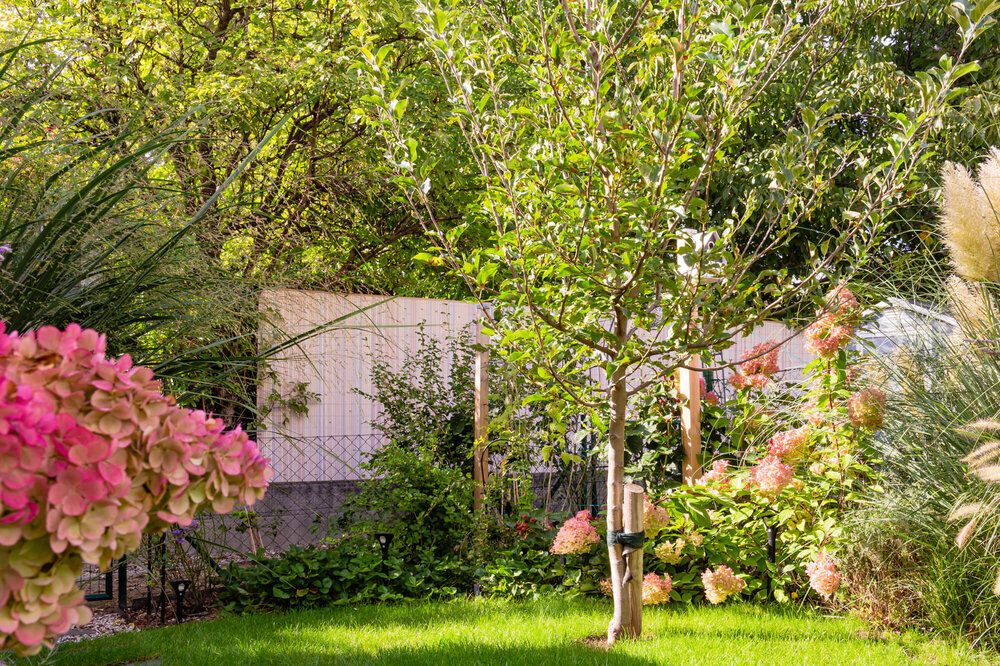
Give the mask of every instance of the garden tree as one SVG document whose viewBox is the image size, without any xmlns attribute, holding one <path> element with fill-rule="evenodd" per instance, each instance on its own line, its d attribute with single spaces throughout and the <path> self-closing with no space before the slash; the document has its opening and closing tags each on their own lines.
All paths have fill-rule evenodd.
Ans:
<svg viewBox="0 0 1000 666">
<path fill-rule="evenodd" d="M 878 11 L 874 3 L 845 3 L 840 20 L 823 22 L 770 88 L 761 95 L 765 112 L 746 117 L 733 141 L 733 150 L 741 155 L 736 167 L 713 178 L 707 197 L 709 211 L 724 217 L 730 199 L 743 199 L 767 185 L 767 168 L 763 168 L 783 146 L 785 127 L 802 124 L 799 107 L 829 105 L 839 116 L 827 134 L 830 145 L 860 151 L 873 163 L 887 159 L 882 142 L 867 143 L 883 131 L 892 114 L 904 111 L 916 93 L 911 77 L 935 64 L 944 53 L 955 58 L 964 45 L 948 13 L 950 3 L 934 0 L 902 3 L 890 11 Z M 888 215 L 882 234 L 884 241 L 875 245 L 866 271 L 884 281 L 926 291 L 934 285 L 912 285 L 914 275 L 908 266 L 944 256 L 932 223 L 937 208 L 933 188 L 944 160 L 968 161 L 998 142 L 995 84 L 1000 50 L 1000 33 L 990 31 L 970 46 L 965 58 L 978 60 L 982 68 L 962 81 L 970 92 L 939 118 L 940 129 L 933 138 L 934 153 L 920 169 L 921 178 L 928 186 L 923 194 Z M 833 232 L 826 222 L 851 199 L 855 182 L 864 173 L 863 161 L 850 166 L 830 183 L 822 213 L 802 227 L 805 233 L 765 261 L 768 267 L 788 267 L 791 274 L 802 275 L 809 271 L 810 244 L 833 238 Z"/>
<path fill-rule="evenodd" d="M 451 297 L 467 295 L 460 283 L 409 261 L 420 241 L 421 229 L 390 194 L 370 128 L 345 113 L 357 101 L 358 83 L 346 64 L 356 41 L 350 31 L 361 20 L 398 49 L 391 66 L 400 75 L 421 75 L 415 36 L 403 25 L 409 4 L 321 2 L 163 2 L 147 0 L 124 4 L 101 0 L 73 3 L 50 0 L 9 0 L 3 22 L 12 34 L 45 34 L 61 38 L 59 49 L 46 48 L 25 61 L 35 68 L 54 64 L 73 53 L 69 69 L 74 84 L 59 93 L 60 108 L 45 123 L 54 128 L 71 126 L 75 138 L 93 138 L 109 126 L 127 124 L 130 110 L 141 109 L 144 120 L 160 127 L 197 108 L 190 120 L 193 140 L 174 148 L 162 174 L 182 183 L 189 215 L 236 162 L 287 113 L 295 108 L 294 120 L 254 167 L 241 177 L 209 225 L 201 225 L 199 241 L 208 258 L 243 276 L 356 291 Z M 727 173 L 716 174 L 705 192 L 708 212 L 725 211 L 729 200 L 743 199 L 767 186 L 768 164 L 783 150 L 785 128 L 801 124 L 799 105 L 818 107 L 832 100 L 839 119 L 826 135 L 831 146 L 853 151 L 878 164 L 888 158 L 875 138 L 894 114 L 906 108 L 915 92 L 910 77 L 962 48 L 941 0 L 920 0 L 886 12 L 869 2 L 843 3 L 838 19 L 821 22 L 761 95 L 760 114 L 749 109 L 732 144 L 742 157 Z M 998 142 L 994 91 L 999 39 L 989 34 L 972 47 L 971 56 L 982 60 L 985 68 L 967 81 L 974 94 L 946 116 L 935 142 L 943 158 L 966 161 Z M 477 185 L 465 177 L 469 157 L 442 127 L 442 91 L 427 79 L 408 110 L 421 113 L 427 138 L 444 141 L 436 201 L 442 221 L 464 218 Z M 926 222 L 932 197 L 924 196 L 897 210 L 887 222 L 884 242 L 876 245 L 874 270 L 941 251 Z M 768 257 L 768 267 L 785 267 L 800 277 L 810 272 L 810 243 L 831 239 L 837 231 L 825 221 L 850 201 L 861 167 L 850 165 L 828 185 L 825 213 L 807 224 L 809 233 Z M 921 172 L 932 183 L 941 164 L 933 157 Z M 97 107 L 111 111 L 83 123 L 69 123 Z M 466 232 L 462 241 L 473 246 L 482 238 Z"/>
<path fill-rule="evenodd" d="M 792 309 L 833 275 L 836 260 L 863 261 L 890 214 L 922 188 L 916 170 L 929 158 L 925 146 L 943 112 L 961 96 L 955 82 L 977 66 L 960 63 L 972 41 L 991 25 L 992 5 L 954 8 L 962 48 L 907 80 L 914 93 L 907 104 L 870 129 L 867 148 L 836 142 L 845 117 L 833 103 L 796 105 L 797 121 L 780 129 L 781 140 L 766 165 L 744 165 L 739 140 L 747 122 L 771 112 L 768 101 L 793 66 L 806 66 L 802 87 L 818 86 L 823 65 L 804 56 L 828 44 L 823 32 L 857 17 L 854 5 L 831 0 L 763 3 L 670 1 L 622 3 L 535 0 L 530 6 L 425 3 L 411 27 L 423 39 L 427 63 L 419 76 L 400 82 L 393 73 L 397 47 L 366 35 L 359 68 L 371 91 L 364 111 L 380 122 L 403 195 L 439 247 L 428 259 L 460 274 L 479 298 L 497 305 L 492 331 L 507 362 L 520 363 L 555 409 L 583 408 L 607 435 L 609 533 L 623 531 L 624 431 L 631 398 L 696 355 L 725 347 L 735 334 Z M 451 230 L 437 220 L 441 185 L 435 178 L 437 142 L 427 142 L 421 123 L 409 120 L 410 99 L 434 76 L 447 87 L 453 127 L 467 145 L 483 189 L 474 216 Z M 608 643 L 641 632 L 641 618 L 630 610 L 638 581 L 628 585 L 621 544 L 609 545 L 614 614 L 608 628 Z M 811 222 L 822 219 L 831 237 L 809 247 L 808 272 L 792 277 L 785 268 L 765 268 L 767 258 L 792 246 Z M 708 203 L 714 182 L 747 167 L 761 170 L 764 183 L 736 199 Z M 490 231 L 489 243 L 468 253 L 458 243 L 479 224 Z M 697 253 L 688 229 L 719 231 L 722 241 Z M 849 194 L 830 191 L 837 179 L 854 173 Z M 863 4 L 864 16 L 894 11 L 891 4 Z M 703 279 L 717 262 L 726 265 L 714 283 Z M 680 271 L 677 246 L 695 269 Z"/>
<path fill-rule="evenodd" d="M 52 0 L 11 0 L 1 20 L 9 33 L 58 38 L 58 48 L 46 45 L 21 63 L 36 72 L 65 66 L 64 81 L 54 103 L 44 108 L 44 123 L 78 141 L 91 141 L 130 127 L 163 127 L 184 116 L 188 140 L 172 145 L 158 172 L 184 195 L 181 214 L 188 218 L 212 196 L 221 182 L 287 116 L 291 117 L 249 169 L 242 173 L 213 212 L 212 222 L 196 228 L 199 249 L 228 270 L 247 278 L 357 291 L 449 296 L 466 295 L 460 281 L 442 281 L 434 272 L 409 262 L 422 229 L 393 196 L 368 125 L 350 115 L 360 89 L 345 54 L 356 42 L 351 33 L 360 13 L 379 13 L 379 8 L 340 0 L 256 2 L 182 0 L 178 2 L 90 0 L 74 3 Z M 453 195 L 442 199 L 437 215 L 444 221 L 457 215 L 467 188 L 461 175 L 462 150 L 447 149 L 453 160 L 441 163 L 442 182 L 454 183 Z M 378 39 L 398 43 L 397 71 L 404 73 L 416 64 L 408 49 L 412 36 L 391 21 L 384 22 Z M 426 88 L 425 122 L 435 125 L 437 90 Z"/>
</svg>

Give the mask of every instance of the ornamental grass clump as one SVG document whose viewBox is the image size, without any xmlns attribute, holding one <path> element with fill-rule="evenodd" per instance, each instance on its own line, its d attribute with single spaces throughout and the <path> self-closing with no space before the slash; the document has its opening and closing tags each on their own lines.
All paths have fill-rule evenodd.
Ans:
<svg viewBox="0 0 1000 666">
<path fill-rule="evenodd" d="M 200 509 L 228 512 L 239 502 L 250 504 L 264 495 L 272 472 L 256 445 L 239 428 L 226 432 L 223 422 L 203 412 L 178 407 L 170 397 L 162 394 L 150 368 L 132 366 L 130 357 L 107 358 L 104 336 L 72 324 L 63 331 L 47 326 L 26 334 L 6 333 L 0 324 L 0 603 L 0 649 L 31 655 L 74 624 L 84 623 L 91 617 L 76 582 L 85 562 L 106 569 L 111 561 L 139 547 L 143 533 L 160 533 L 174 525 L 189 526 Z"/>
<path fill-rule="evenodd" d="M 581 510 L 573 517 L 566 520 L 560 528 L 550 549 L 551 553 L 559 555 L 588 553 L 595 544 L 599 543 L 600 539 L 596 528 L 593 524 L 594 518 L 589 510 Z"/>
<path fill-rule="evenodd" d="M 976 178 L 963 166 L 951 163 L 946 164 L 943 171 L 943 194 L 940 223 L 955 271 L 961 278 L 973 282 L 1000 282 L 1000 262 L 1000 219 L 997 214 L 1000 209 L 1000 150 L 993 148 L 976 173 Z"/>
</svg>

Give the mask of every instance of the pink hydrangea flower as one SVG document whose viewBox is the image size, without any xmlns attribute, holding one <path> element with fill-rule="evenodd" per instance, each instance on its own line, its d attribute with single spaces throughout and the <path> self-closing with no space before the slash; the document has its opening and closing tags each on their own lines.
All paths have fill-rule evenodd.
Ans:
<svg viewBox="0 0 1000 666">
<path fill-rule="evenodd" d="M 670 524 L 671 518 L 668 510 L 651 502 L 648 497 L 644 495 L 644 508 L 643 525 L 645 533 L 653 536 Z"/>
<path fill-rule="evenodd" d="M 750 470 L 750 483 L 755 486 L 761 495 L 773 499 L 787 486 L 794 476 L 794 471 L 792 467 L 783 463 L 777 456 L 768 455 Z"/>
<path fill-rule="evenodd" d="M 670 595 L 672 588 L 672 579 L 668 574 L 664 574 L 662 577 L 650 571 L 643 580 L 642 589 L 642 601 L 643 605 L 658 605 L 670 602 Z"/>
<path fill-rule="evenodd" d="M 760 374 L 766 377 L 772 376 L 779 371 L 777 342 L 771 340 L 755 345 L 752 349 L 743 353 L 741 359 L 740 371 L 743 375 L 748 376 Z"/>
<path fill-rule="evenodd" d="M 613 585 L 610 577 L 604 579 L 599 582 L 598 587 L 602 594 L 609 597 L 613 597 Z"/>
<path fill-rule="evenodd" d="M 801 457 L 807 448 L 811 434 L 811 430 L 810 426 L 802 426 L 802 427 L 787 431 L 779 432 L 772 437 L 769 444 L 769 454 L 787 460 L 793 460 Z"/>
<path fill-rule="evenodd" d="M 763 390 L 768 385 L 769 381 L 768 376 L 760 373 L 749 375 L 745 375 L 738 372 L 734 372 L 729 376 L 728 381 L 735 389 L 740 390 L 747 388 L 753 388 L 759 390 Z"/>
<path fill-rule="evenodd" d="M 845 321 L 851 325 L 857 325 L 860 321 L 861 310 L 857 298 L 845 285 L 841 284 L 836 287 L 826 295 L 826 305 L 828 310 L 840 320 Z"/>
<path fill-rule="evenodd" d="M 719 565 L 716 570 L 706 569 L 702 576 L 702 581 L 708 601 L 713 604 L 723 603 L 729 596 L 739 593 L 745 588 L 746 584 L 742 579 L 735 575 L 727 565 Z"/>
<path fill-rule="evenodd" d="M 826 359 L 834 357 L 843 344 L 847 343 L 853 335 L 854 331 L 853 326 L 837 323 L 836 315 L 829 312 L 805 329 L 805 334 L 807 341 L 804 347 L 806 351 Z"/>
<path fill-rule="evenodd" d="M 47 326 L 24 335 L 8 333 L 0 323 L 0 649 L 31 655 L 75 623 L 86 622 L 90 616 L 76 583 L 84 562 L 106 568 L 112 560 L 139 547 L 143 532 L 159 533 L 175 524 L 189 524 L 199 509 L 229 510 L 237 501 L 251 504 L 262 496 L 273 473 L 253 442 L 238 430 L 226 432 L 222 421 L 179 406 L 162 392 L 150 368 L 134 367 L 129 357 L 107 358 L 104 337 L 73 324 L 62 330 Z"/>
<path fill-rule="evenodd" d="M 837 571 L 833 558 L 825 551 L 820 551 L 806 567 L 806 572 L 809 578 L 811 587 L 825 599 L 829 599 L 839 587 L 841 578 Z"/>
<path fill-rule="evenodd" d="M 705 393 L 703 399 L 706 405 L 714 407 L 718 405 L 720 401 L 718 395 L 714 391 L 710 391 Z"/>
<path fill-rule="evenodd" d="M 594 519 L 589 510 L 582 510 L 573 517 L 566 520 L 560 528 L 550 549 L 551 553 L 560 555 L 569 554 L 585 553 L 590 551 L 593 545 L 599 542 L 600 538 L 592 522 Z"/>
<path fill-rule="evenodd" d="M 848 401 L 848 416 L 853 426 L 871 431 L 877 430 L 883 426 L 886 407 L 886 395 L 876 388 L 870 388 L 851 395 Z"/>
<path fill-rule="evenodd" d="M 723 459 L 713 461 L 710 472 L 704 474 L 699 478 L 697 483 L 701 485 L 706 485 L 714 483 L 727 488 L 729 484 L 729 475 L 728 470 L 730 461 Z"/>
</svg>

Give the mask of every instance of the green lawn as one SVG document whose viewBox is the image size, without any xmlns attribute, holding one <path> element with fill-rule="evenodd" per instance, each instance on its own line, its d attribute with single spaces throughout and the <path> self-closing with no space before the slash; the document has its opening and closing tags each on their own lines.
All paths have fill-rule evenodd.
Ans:
<svg viewBox="0 0 1000 666">
<path fill-rule="evenodd" d="M 987 663 L 967 649 L 910 635 L 884 640 L 865 639 L 861 623 L 811 614 L 741 605 L 691 608 L 680 606 L 645 610 L 645 640 L 622 642 L 610 653 L 577 644 L 581 638 L 604 631 L 608 617 L 608 602 L 555 600 L 514 603 L 486 600 L 331 609 L 275 615 L 249 615 L 126 634 L 62 646 L 48 661 L 57 664 L 116 664 L 160 658 L 165 665 L 290 664 L 296 666 L 312 664 L 466 664 L 554 666 L 566 664 L 626 664 L 631 665 L 728 664 L 874 664 L 930 663 L 935 664 Z"/>
</svg>

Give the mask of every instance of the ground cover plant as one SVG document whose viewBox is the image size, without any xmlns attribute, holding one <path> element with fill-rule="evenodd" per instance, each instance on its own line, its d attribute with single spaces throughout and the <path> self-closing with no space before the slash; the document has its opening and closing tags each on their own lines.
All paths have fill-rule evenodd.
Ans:
<svg viewBox="0 0 1000 666">
<path fill-rule="evenodd" d="M 660 664 L 773 664 L 775 655 L 794 655 L 795 663 L 876 665 L 926 663 L 971 664 L 989 662 L 967 648 L 910 634 L 882 639 L 868 637 L 860 622 L 839 618 L 826 618 L 796 609 L 783 610 L 745 605 L 647 610 L 644 619 L 648 632 L 647 640 L 623 642 L 610 652 L 580 643 L 601 624 L 606 604 L 592 601 L 546 600 L 532 603 L 477 600 L 456 602 L 366 606 L 231 618 L 146 631 L 62 646 L 51 657 L 51 664 L 79 666 L 161 659 L 164 665 L 207 666 L 223 663 L 258 664 L 294 663 L 309 664 L 505 664 L 531 666 L 539 664 L 612 664 L 654 666 Z"/>
</svg>

